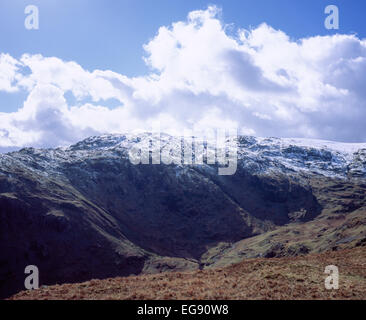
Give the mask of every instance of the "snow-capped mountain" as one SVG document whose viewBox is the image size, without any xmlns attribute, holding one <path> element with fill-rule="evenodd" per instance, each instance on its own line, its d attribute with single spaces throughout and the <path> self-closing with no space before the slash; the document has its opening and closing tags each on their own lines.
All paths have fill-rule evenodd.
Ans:
<svg viewBox="0 0 366 320">
<path fill-rule="evenodd" d="M 215 141 L 208 140 L 202 145 L 207 152 L 202 163 L 194 164 L 199 152 L 192 140 L 164 135 L 158 136 L 147 133 L 135 135 L 107 135 L 89 138 L 69 147 L 50 149 L 25 148 L 19 151 L 0 155 L 0 280 L 4 285 L 0 291 L 0 295 L 5 296 L 23 288 L 25 266 L 32 264 L 39 266 L 45 283 L 84 281 L 88 279 L 171 270 L 184 270 L 204 267 L 205 256 L 215 251 L 216 245 L 231 249 L 238 242 L 292 223 L 305 224 L 350 214 L 358 214 L 362 208 L 366 208 L 366 144 L 352 144 L 296 139 L 259 138 L 243 136 L 233 139 L 229 138 L 216 147 Z M 145 150 L 157 145 L 160 152 L 170 155 L 173 163 L 169 164 L 162 162 L 158 165 L 133 164 L 136 145 Z M 215 152 L 226 155 L 235 154 L 238 161 L 233 175 L 219 175 L 217 169 L 225 164 L 206 164 Z M 192 149 L 192 164 L 185 164 L 184 156 Z M 331 239 L 318 248 L 324 250 L 334 244 Z M 363 234 L 358 231 L 355 241 Z M 251 255 L 259 254 L 253 249 Z"/>
<path fill-rule="evenodd" d="M 287 173 L 319 174 L 330 177 L 349 178 L 366 178 L 366 143 L 343 143 L 328 141 L 305 139 L 271 138 L 260 138 L 248 136 L 241 136 L 235 139 L 235 149 L 233 153 L 237 154 L 238 165 L 257 173 L 268 173 L 276 171 Z M 109 157 L 113 159 L 117 157 L 129 158 L 131 149 L 137 144 L 148 151 L 150 145 L 158 141 L 161 151 L 170 147 L 170 155 L 179 169 L 184 168 L 183 149 L 192 141 L 181 137 L 174 137 L 164 134 L 160 136 L 144 133 L 145 134 L 107 135 L 91 137 L 67 148 L 45 149 L 39 149 L 27 148 L 20 151 L 7 154 L 0 154 L 0 168 L 12 166 L 16 163 L 21 166 L 26 165 L 37 159 L 30 167 L 44 174 L 57 173 L 57 169 L 62 163 L 78 161 L 93 156 Z M 208 140 L 207 147 L 210 153 L 215 154 L 216 142 Z M 193 145 L 193 155 L 195 150 Z M 226 148 L 231 147 L 227 144 Z"/>
<path fill-rule="evenodd" d="M 243 162 L 243 164 L 250 163 L 254 166 L 258 164 L 261 169 L 268 171 L 280 169 L 285 172 L 301 172 L 311 174 L 319 174 L 331 177 L 362 177 L 366 177 L 366 143 L 341 143 L 328 141 L 304 139 L 255 138 L 253 137 L 241 137 L 239 140 L 239 157 Z"/>
</svg>

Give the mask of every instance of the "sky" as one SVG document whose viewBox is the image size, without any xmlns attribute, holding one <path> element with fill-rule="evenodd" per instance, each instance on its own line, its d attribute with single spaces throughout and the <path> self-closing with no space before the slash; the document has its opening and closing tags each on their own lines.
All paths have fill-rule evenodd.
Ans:
<svg viewBox="0 0 366 320">
<path fill-rule="evenodd" d="M 0 5 L 0 148 L 31 146 L 40 147 L 67 145 L 91 135 L 107 133 L 122 133 L 135 129 L 145 129 L 158 122 L 164 131 L 173 133 L 194 127 L 239 127 L 240 133 L 262 136 L 299 137 L 354 142 L 366 142 L 365 118 L 366 108 L 364 88 L 366 77 L 366 2 L 357 0 L 231 0 L 210 2 L 198 0 L 112 0 L 108 1 L 64 0 L 4 0 Z M 24 9 L 29 3 L 39 8 L 39 30 L 27 30 L 24 25 L 25 16 Z M 329 30 L 324 27 L 325 7 L 331 4 L 339 7 L 339 30 Z"/>
</svg>

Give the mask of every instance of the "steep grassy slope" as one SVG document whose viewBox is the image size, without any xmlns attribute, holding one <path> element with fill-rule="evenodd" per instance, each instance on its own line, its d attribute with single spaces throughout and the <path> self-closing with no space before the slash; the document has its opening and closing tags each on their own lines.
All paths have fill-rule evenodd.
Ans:
<svg viewBox="0 0 366 320">
<path fill-rule="evenodd" d="M 201 258 L 201 263 L 207 267 L 218 266 L 226 266 L 245 258 L 264 257 L 278 257 L 303 255 L 312 252 L 322 252 L 328 250 L 336 250 L 354 247 L 366 243 L 366 195 L 365 186 L 362 182 L 331 179 L 323 177 L 312 177 L 309 181 L 313 193 L 322 208 L 321 214 L 312 220 L 305 223 L 296 222 L 277 227 L 275 230 L 233 243 L 227 243 L 223 242 L 214 247 L 209 248 Z"/>
</svg>

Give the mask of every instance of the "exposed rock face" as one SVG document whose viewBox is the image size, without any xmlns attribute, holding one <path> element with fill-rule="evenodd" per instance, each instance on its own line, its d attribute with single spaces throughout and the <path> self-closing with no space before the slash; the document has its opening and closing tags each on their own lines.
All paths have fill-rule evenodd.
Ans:
<svg viewBox="0 0 366 320">
<path fill-rule="evenodd" d="M 148 144 L 151 137 L 147 134 L 141 137 L 114 135 L 90 138 L 68 148 L 42 150 L 26 149 L 0 156 L 0 296 L 6 296 L 23 289 L 24 267 L 31 264 L 39 266 L 42 284 L 83 281 L 93 278 L 101 278 L 153 272 L 199 268 L 201 256 L 210 248 L 222 242 L 231 243 L 260 234 L 291 222 L 304 222 L 313 220 L 328 206 L 332 209 L 334 198 L 328 200 L 322 193 L 323 181 L 333 181 L 327 188 L 340 193 L 338 205 L 349 204 L 350 210 L 364 205 L 365 186 L 361 185 L 366 175 L 365 151 L 359 146 L 347 146 L 353 150 L 341 148 L 305 147 L 303 141 L 241 137 L 238 141 L 238 153 L 239 159 L 237 172 L 231 176 L 219 176 L 214 165 L 189 166 L 176 164 L 168 165 L 132 165 L 128 157 L 128 151 L 135 143 L 144 141 Z M 353 194 L 352 187 L 356 183 L 359 190 Z M 167 142 L 176 138 L 165 136 Z M 341 199 L 345 192 L 349 192 L 345 199 Z"/>
<path fill-rule="evenodd" d="M 296 245 L 291 246 L 287 248 L 284 244 L 280 243 L 274 243 L 263 255 L 263 257 L 268 258 L 275 258 L 291 256 L 296 256 L 308 254 L 311 250 L 306 246 L 302 244 Z"/>
</svg>

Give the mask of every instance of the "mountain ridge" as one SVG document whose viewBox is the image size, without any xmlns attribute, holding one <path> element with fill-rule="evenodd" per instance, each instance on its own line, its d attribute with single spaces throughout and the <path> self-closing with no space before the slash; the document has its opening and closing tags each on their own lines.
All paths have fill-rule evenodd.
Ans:
<svg viewBox="0 0 366 320">
<path fill-rule="evenodd" d="M 327 147 L 322 141 L 312 146 L 303 146 L 304 140 L 290 140 L 241 136 L 237 138 L 238 167 L 234 175 L 221 177 L 216 170 L 217 164 L 186 165 L 182 164 L 134 165 L 129 161 L 129 151 L 137 143 L 150 144 L 151 133 L 138 135 L 108 135 L 88 138 L 69 147 L 52 149 L 25 148 L 19 151 L 0 155 L 0 292 L 3 297 L 23 289 L 24 267 L 29 264 L 39 265 L 43 283 L 78 282 L 91 279 L 175 270 L 192 270 L 219 264 L 217 257 L 228 260 L 271 254 L 287 254 L 286 242 L 277 253 L 270 240 L 265 246 L 250 245 L 251 252 L 229 250 L 233 244 L 263 236 L 278 231 L 277 242 L 284 238 L 281 228 L 287 225 L 313 223 L 320 225 L 329 218 L 355 213 L 358 222 L 362 222 L 363 213 L 362 208 L 366 207 L 366 144 L 356 145 L 333 144 Z M 331 241 L 323 246 L 310 244 L 306 252 L 330 250 L 335 242 L 331 231 L 324 239 Z M 163 135 L 162 150 L 169 145 L 177 146 L 176 154 L 179 159 L 181 138 Z M 364 238 L 364 230 L 357 229 L 358 233 L 351 242 L 353 246 Z M 295 249 L 295 254 L 303 254 L 299 240 L 300 249 Z"/>
</svg>

